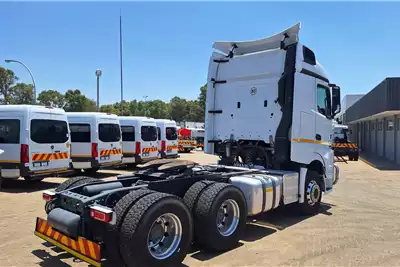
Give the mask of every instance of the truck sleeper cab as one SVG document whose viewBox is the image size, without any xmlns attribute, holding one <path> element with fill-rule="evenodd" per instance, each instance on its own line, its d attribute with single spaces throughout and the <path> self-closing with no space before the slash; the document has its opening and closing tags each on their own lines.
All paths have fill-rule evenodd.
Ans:
<svg viewBox="0 0 400 267">
<path fill-rule="evenodd" d="M 57 108 L 32 105 L 2 105 L 0 108 L 0 149 L 5 151 L 0 157 L 1 178 L 18 178 L 21 176 L 28 180 L 40 180 L 45 177 L 70 171 L 70 139 L 67 118 L 64 110 Z"/>
<path fill-rule="evenodd" d="M 117 115 L 97 112 L 68 112 L 67 114 L 70 130 L 71 128 L 71 153 L 72 165 L 75 170 L 82 170 L 87 173 L 93 174 L 103 167 L 119 165 L 122 163 L 122 146 L 121 131 Z"/>
<path fill-rule="evenodd" d="M 240 42 L 215 42 L 209 64 L 205 124 L 206 131 L 205 142 L 205 152 L 222 156 L 221 163 L 231 165 L 245 164 L 261 166 L 268 169 L 301 171 L 301 183 L 304 183 L 307 174 L 316 171 L 321 178 L 318 185 L 326 193 L 332 190 L 335 170 L 333 152 L 330 146 L 330 137 L 332 133 L 332 119 L 340 110 L 340 88 L 329 82 L 328 77 L 313 51 L 299 42 L 300 23 L 292 27 L 280 33 L 264 39 Z"/>
<path fill-rule="evenodd" d="M 177 127 L 176 122 L 172 120 L 160 119 L 156 119 L 157 128 L 158 134 L 158 150 L 159 148 L 161 158 L 179 158 L 178 149 L 178 142 Z"/>
<path fill-rule="evenodd" d="M 118 117 L 121 125 L 123 146 L 123 164 L 137 164 L 147 162 L 159 158 L 157 135 L 157 129 L 156 122 L 153 118 L 133 116 L 126 117 Z"/>
</svg>

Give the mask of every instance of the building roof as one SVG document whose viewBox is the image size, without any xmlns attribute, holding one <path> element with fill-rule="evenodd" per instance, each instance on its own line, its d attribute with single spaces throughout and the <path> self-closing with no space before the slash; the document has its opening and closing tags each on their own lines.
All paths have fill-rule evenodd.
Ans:
<svg viewBox="0 0 400 267">
<path fill-rule="evenodd" d="M 386 78 L 374 88 L 345 111 L 346 121 L 348 123 L 355 122 L 361 120 L 376 118 L 382 116 L 387 116 L 400 113 L 400 77 L 389 77 L 391 78 Z"/>
</svg>

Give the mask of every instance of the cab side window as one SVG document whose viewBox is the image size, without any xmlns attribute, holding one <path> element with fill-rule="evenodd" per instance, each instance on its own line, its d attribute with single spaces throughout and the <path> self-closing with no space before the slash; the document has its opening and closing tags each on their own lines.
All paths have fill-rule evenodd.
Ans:
<svg viewBox="0 0 400 267">
<path fill-rule="evenodd" d="M 320 85 L 318 85 L 317 88 L 317 111 L 321 114 L 328 117 L 330 112 L 330 97 L 328 93 L 329 91 L 330 90 Z"/>
</svg>

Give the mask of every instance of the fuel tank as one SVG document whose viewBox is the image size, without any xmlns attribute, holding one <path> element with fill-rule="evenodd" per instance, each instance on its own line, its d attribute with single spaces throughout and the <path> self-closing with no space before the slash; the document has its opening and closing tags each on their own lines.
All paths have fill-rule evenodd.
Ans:
<svg viewBox="0 0 400 267">
<path fill-rule="evenodd" d="M 298 200 L 298 174 L 295 172 L 289 172 L 271 173 L 272 174 L 267 173 L 248 174 L 230 177 L 230 183 L 238 187 L 243 193 L 246 199 L 248 210 L 248 215 L 250 216 L 269 211 L 278 207 L 281 202 L 285 204 L 293 203 Z"/>
</svg>

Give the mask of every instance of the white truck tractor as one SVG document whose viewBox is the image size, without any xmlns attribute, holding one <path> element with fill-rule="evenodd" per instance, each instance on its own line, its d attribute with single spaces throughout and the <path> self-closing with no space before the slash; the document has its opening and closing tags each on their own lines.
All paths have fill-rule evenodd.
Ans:
<svg viewBox="0 0 400 267">
<path fill-rule="evenodd" d="M 206 109 L 205 152 L 220 155 L 222 161 L 218 164 L 199 165 L 189 161 L 170 159 L 155 160 L 142 165 L 140 170 L 132 174 L 118 176 L 116 180 L 104 180 L 87 177 L 75 177 L 64 182 L 54 191 L 44 191 L 43 196 L 47 218 L 36 218 L 35 235 L 95 266 L 100 267 L 108 260 L 112 266 L 143 267 L 178 267 L 187 254 L 192 243 L 205 250 L 225 251 L 236 247 L 244 232 L 248 217 L 269 211 L 284 205 L 293 204 L 301 213 L 313 214 L 318 212 L 323 191 L 328 192 L 333 189 L 333 177 L 338 177 L 338 169 L 334 167 L 333 152 L 329 145 L 329 139 L 332 132 L 332 118 L 340 109 L 340 88 L 330 83 L 312 51 L 298 42 L 299 24 L 281 33 L 263 40 L 244 42 L 218 42 L 213 46 L 220 51 L 213 53 L 210 64 Z M 247 165 L 243 167 L 231 166 L 238 163 Z M 252 167 L 259 164 L 263 171 Z"/>
<path fill-rule="evenodd" d="M 220 164 L 247 167 L 265 168 L 270 170 L 289 171 L 296 172 L 299 186 L 299 203 L 304 201 L 303 189 L 306 188 L 307 201 L 318 201 L 322 191 L 326 193 L 332 190 L 339 169 L 334 163 L 334 156 L 331 148 L 332 120 L 336 114 L 340 112 L 340 88 L 329 82 L 328 77 L 312 50 L 299 42 L 300 23 L 280 33 L 265 39 L 241 42 L 215 42 L 214 47 L 215 51 L 210 58 L 206 104 L 206 120 L 205 153 L 220 155 Z"/>
</svg>

